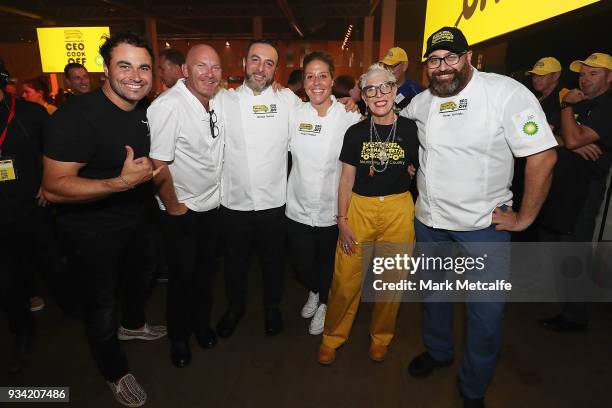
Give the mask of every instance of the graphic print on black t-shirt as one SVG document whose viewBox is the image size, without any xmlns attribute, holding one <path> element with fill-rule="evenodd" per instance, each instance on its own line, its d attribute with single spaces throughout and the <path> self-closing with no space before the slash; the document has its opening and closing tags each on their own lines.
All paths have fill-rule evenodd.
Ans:
<svg viewBox="0 0 612 408">
<path fill-rule="evenodd" d="M 67 162 L 86 163 L 79 171 L 79 177 L 94 179 L 106 179 L 118 177 L 121 172 L 126 156 L 126 145 L 132 147 L 135 159 L 148 156 L 150 148 L 150 136 L 146 113 L 148 103 L 143 99 L 133 111 L 123 111 L 109 100 L 100 89 L 87 94 L 81 95 L 73 98 L 53 115 L 45 131 L 45 155 L 56 161 Z M 113 194 L 101 200 L 89 203 L 62 205 L 58 220 L 65 229 L 92 232 L 103 232 L 114 231 L 135 225 L 143 209 L 152 196 L 152 187 L 149 182 L 126 191 Z"/>
<path fill-rule="evenodd" d="M 418 148 L 419 147 L 416 124 L 411 120 L 400 116 L 397 120 L 395 138 L 393 143 L 390 137 L 388 142 L 380 142 L 370 136 L 370 120 L 365 120 L 350 127 L 346 132 L 340 157 L 341 161 L 356 167 L 356 173 L 353 191 L 357 194 L 365 196 L 382 196 L 402 193 L 409 190 L 412 181 L 407 168 L 411 164 L 418 168 Z M 392 128 L 392 125 L 375 125 L 380 138 L 385 141 Z M 369 172 L 372 165 L 378 170 L 383 170 L 385 166 L 384 162 L 388 162 L 387 168 L 383 172 Z"/>
</svg>

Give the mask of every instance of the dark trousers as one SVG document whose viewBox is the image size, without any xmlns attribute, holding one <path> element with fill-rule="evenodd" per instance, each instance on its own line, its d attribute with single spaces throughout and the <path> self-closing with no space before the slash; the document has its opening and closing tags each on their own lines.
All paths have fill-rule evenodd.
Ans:
<svg viewBox="0 0 612 408">
<path fill-rule="evenodd" d="M 2 237 L 0 244 L 0 306 L 6 313 L 10 331 L 17 336 L 34 333 L 34 320 L 30 312 L 29 293 L 26 283 L 26 260 L 32 256 L 33 243 L 36 239 L 36 234 L 38 227 L 33 217 L 21 217 L 8 224 L 1 225 Z"/>
<path fill-rule="evenodd" d="M 501 347 L 505 304 L 501 302 L 470 302 L 468 297 L 466 304 L 467 327 L 465 352 L 462 366 L 459 373 L 460 386 L 463 394 L 469 398 L 482 398 L 492 378 Z M 479 243 L 500 243 L 499 252 L 487 259 L 487 274 L 493 273 L 497 278 L 508 279 L 510 264 L 510 233 L 505 231 L 497 231 L 494 226 L 480 230 L 461 232 L 436 229 L 427 226 L 415 219 L 416 238 L 418 243 L 457 242 L 472 257 L 482 256 Z M 425 346 L 434 360 L 445 361 L 452 359 L 454 352 L 453 329 L 453 303 L 437 302 L 424 302 L 423 332 Z M 421 253 L 418 248 L 415 253 Z M 502 244 L 508 243 L 507 247 Z"/>
<path fill-rule="evenodd" d="M 571 234 L 560 234 L 549 230 L 545 228 L 539 228 L 538 237 L 540 242 L 589 242 L 593 241 L 596 225 L 596 219 L 601 205 L 605 197 L 606 189 L 606 177 L 600 177 L 590 181 L 588 187 L 586 199 L 578 215 L 574 229 Z M 561 304 L 563 317 L 570 321 L 580 323 L 587 324 L 590 316 L 590 307 L 589 303 L 581 302 L 565 302 Z M 591 259 L 591 254 L 588 247 L 583 245 L 584 252 L 581 257 L 583 261 L 579 265 L 566 258 L 563 253 L 557 254 L 554 258 L 555 265 L 558 273 L 562 273 L 567 268 L 576 268 L 577 264 L 582 270 L 579 271 L 573 270 L 572 273 L 586 273 L 586 267 L 592 266 Z"/>
<path fill-rule="evenodd" d="M 204 212 L 197 212 L 189 210 L 186 214 L 179 216 L 171 216 L 164 211 L 161 215 L 169 267 L 167 301 L 167 313 L 168 335 L 171 340 L 187 341 L 192 332 L 209 326 L 212 303 L 212 295 L 211 286 L 216 266 L 216 248 L 217 244 L 219 211 L 216 209 Z"/>
<path fill-rule="evenodd" d="M 294 267 L 307 289 L 312 292 L 319 294 L 320 303 L 327 304 L 328 294 L 331 284 L 334 268 L 335 251 L 339 233 L 337 225 L 326 227 L 315 227 L 304 224 L 288 219 L 288 239 L 290 253 Z"/>
<path fill-rule="evenodd" d="M 235 211 L 221 206 L 222 229 L 224 236 L 225 258 L 225 275 L 226 291 L 229 309 L 237 313 L 243 313 L 245 308 L 247 281 L 247 275 L 250 253 L 254 248 L 258 256 L 263 275 L 263 295 L 264 307 L 269 309 L 278 308 L 282 297 L 283 279 L 283 268 L 285 252 L 286 228 L 285 206 L 277 208 L 257 211 Z"/>
<path fill-rule="evenodd" d="M 87 340 L 97 366 L 107 381 L 116 381 L 128 372 L 129 367 L 126 356 L 120 346 L 117 337 L 117 304 L 121 299 L 121 323 L 124 328 L 135 329 L 143 326 L 145 322 L 144 309 L 147 291 L 149 286 L 151 269 L 149 264 L 150 246 L 149 234 L 146 226 L 143 224 L 138 227 L 103 233 L 66 231 L 66 237 L 70 265 L 77 274 L 78 284 L 82 307 L 83 319 Z"/>
</svg>

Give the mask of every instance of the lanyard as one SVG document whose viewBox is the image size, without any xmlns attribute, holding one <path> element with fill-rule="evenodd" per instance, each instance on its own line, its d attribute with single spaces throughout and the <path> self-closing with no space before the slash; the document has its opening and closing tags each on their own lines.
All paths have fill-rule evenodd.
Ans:
<svg viewBox="0 0 612 408">
<path fill-rule="evenodd" d="M 9 125 L 13 119 L 14 118 L 15 110 L 15 97 L 13 94 L 9 94 L 11 95 L 11 107 L 9 112 L 8 119 L 6 125 L 4 129 L 0 135 L 0 150 L 4 142 L 8 131 Z"/>
</svg>

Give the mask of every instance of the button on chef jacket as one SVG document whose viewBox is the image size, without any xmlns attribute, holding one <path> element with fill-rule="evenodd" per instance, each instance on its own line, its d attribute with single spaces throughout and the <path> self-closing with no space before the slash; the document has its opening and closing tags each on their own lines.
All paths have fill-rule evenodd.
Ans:
<svg viewBox="0 0 612 408">
<path fill-rule="evenodd" d="M 168 167 L 172 177 L 178 201 L 193 211 L 202 212 L 217 208 L 220 203 L 220 188 L 222 151 L 224 135 L 223 111 L 221 94 L 228 92 L 223 90 L 210 101 L 209 108 L 215 111 L 220 135 L 213 139 L 210 128 L 210 116 L 202 104 L 186 87 L 184 80 L 179 80 L 174 86 L 160 95 L 146 111 L 151 133 L 151 143 L 150 158 L 169 162 Z M 156 196 L 160 209 L 165 210 L 162 200 Z"/>
<path fill-rule="evenodd" d="M 254 95 L 251 89 L 244 84 L 235 90 L 227 92 L 223 97 L 226 121 L 226 136 L 222 180 L 222 205 L 229 209 L 243 211 L 262 210 L 280 207 L 286 203 L 287 168 L 289 132 L 289 113 L 303 103 L 289 88 L 275 93 L 270 86 L 259 95 Z"/>
<path fill-rule="evenodd" d="M 416 121 L 420 145 L 419 154 L 420 166 L 417 177 L 419 195 L 415 210 L 416 217 L 429 227 L 458 231 L 466 231 L 482 229 L 491 225 L 493 211 L 500 205 L 512 205 L 512 194 L 510 190 L 513 173 L 513 156 L 522 157 L 540 152 L 557 145 L 538 100 L 523 85 L 508 77 L 490 73 L 482 73 L 473 68 L 473 76 L 467 86 L 456 96 L 445 98 L 434 96 L 429 89 L 417 95 L 400 114 Z"/>
<path fill-rule="evenodd" d="M 335 225 L 338 205 L 338 188 L 342 165 L 339 158 L 346 130 L 352 125 L 360 121 L 360 114 L 353 112 L 346 112 L 345 106 L 332 97 L 333 102 L 324 117 L 320 117 L 314 107 L 309 103 L 304 104 L 291 115 L 290 122 L 290 149 L 292 156 L 292 167 L 288 182 L 286 216 L 293 220 L 310 226 L 323 227 Z"/>
</svg>

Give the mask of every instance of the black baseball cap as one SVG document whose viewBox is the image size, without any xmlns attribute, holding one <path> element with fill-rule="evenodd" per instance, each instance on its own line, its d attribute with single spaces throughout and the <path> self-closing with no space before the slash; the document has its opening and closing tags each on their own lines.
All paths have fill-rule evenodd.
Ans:
<svg viewBox="0 0 612 408">
<path fill-rule="evenodd" d="M 448 50 L 456 53 L 460 53 L 468 50 L 468 43 L 464 35 L 461 30 L 455 27 L 450 27 L 443 27 L 432 34 L 427 40 L 427 47 L 423 58 L 425 58 L 432 52 L 439 49 Z"/>
</svg>

